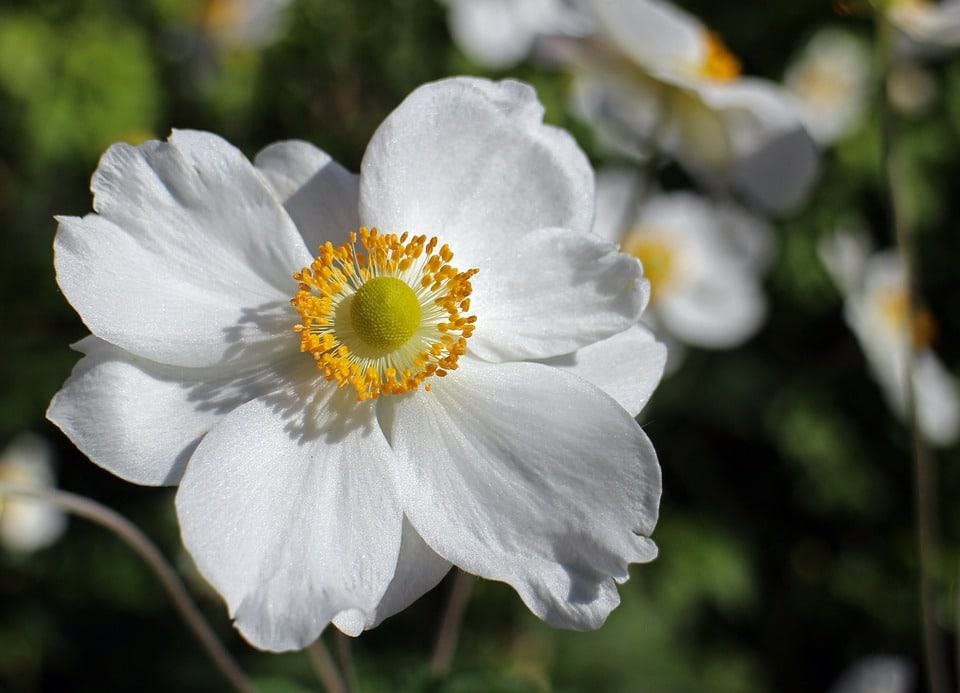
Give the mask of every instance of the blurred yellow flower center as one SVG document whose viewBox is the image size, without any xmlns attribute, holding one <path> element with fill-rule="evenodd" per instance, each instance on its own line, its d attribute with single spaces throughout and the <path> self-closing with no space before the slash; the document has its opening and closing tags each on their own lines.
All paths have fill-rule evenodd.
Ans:
<svg viewBox="0 0 960 693">
<path fill-rule="evenodd" d="M 839 102 L 848 97 L 851 85 L 847 75 L 825 69 L 821 66 L 810 66 L 803 70 L 796 83 L 795 90 L 806 100 L 817 104 L 828 105 Z"/>
<path fill-rule="evenodd" d="M 200 18 L 201 27 L 214 32 L 228 29 L 242 22 L 249 12 L 246 0 L 205 0 L 201 7 Z"/>
<path fill-rule="evenodd" d="M 911 321 L 908 297 L 905 291 L 899 288 L 891 288 L 884 291 L 879 299 L 881 313 L 888 323 L 896 332 L 909 335 L 915 347 L 921 349 L 930 346 L 936 338 L 938 327 L 935 319 L 929 311 L 921 310 L 914 312 Z"/>
<path fill-rule="evenodd" d="M 641 227 L 631 231 L 626 235 L 621 245 L 622 251 L 638 258 L 642 262 L 644 275 L 651 283 L 651 302 L 657 299 L 675 278 L 676 274 L 676 252 L 674 247 L 657 234 Z"/>
<path fill-rule="evenodd" d="M 300 351 L 311 354 L 327 380 L 355 388 L 359 400 L 373 399 L 385 394 L 400 394 L 419 389 L 432 376 L 442 377 L 458 367 L 458 360 L 466 351 L 466 341 L 473 333 L 476 317 L 464 315 L 470 308 L 471 279 L 479 270 L 461 271 L 450 265 L 454 255 L 447 245 L 440 246 L 437 237 L 384 234 L 362 227 L 343 245 L 324 244 L 311 266 L 293 274 L 300 287 L 292 302 L 302 321 L 293 328 L 300 335 Z"/>
<path fill-rule="evenodd" d="M 727 47 L 715 32 L 709 31 L 705 35 L 705 54 L 699 71 L 701 77 L 714 81 L 721 82 L 731 81 L 741 75 L 741 62 Z"/>
</svg>

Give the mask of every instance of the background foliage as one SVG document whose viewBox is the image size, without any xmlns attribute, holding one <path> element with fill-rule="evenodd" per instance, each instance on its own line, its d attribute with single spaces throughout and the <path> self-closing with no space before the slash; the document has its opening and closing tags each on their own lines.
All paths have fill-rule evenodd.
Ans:
<svg viewBox="0 0 960 693">
<path fill-rule="evenodd" d="M 361 690 L 524 691 L 825 691 L 847 665 L 866 654 L 891 652 L 920 665 L 909 439 L 886 406 L 843 319 L 840 299 L 816 257 L 816 240 L 850 218 L 865 221 L 883 246 L 891 243 L 880 183 L 877 115 L 858 133 L 825 155 L 822 179 L 809 205 L 777 222 L 780 251 L 766 285 L 772 305 L 765 329 L 745 346 L 729 352 L 690 352 L 681 370 L 664 381 L 642 419 L 663 465 L 665 494 L 657 533 L 661 559 L 632 569 L 632 580 L 622 588 L 623 604 L 597 633 L 570 633 L 547 629 L 501 584 L 480 582 L 470 605 L 454 672 L 445 682 L 430 678 L 426 665 L 449 582 L 353 644 Z M 485 73 L 453 48 L 441 5 L 424 0 L 303 0 L 292 4 L 287 29 L 268 49 L 218 51 L 197 35 L 194 4 L 183 0 L 50 0 L 43 3 L 3 0 L 0 11 L 0 445 L 27 428 L 56 444 L 61 487 L 97 498 L 133 518 L 186 573 L 206 614 L 240 661 L 268 690 L 294 691 L 318 686 L 303 654 L 268 655 L 249 648 L 232 629 L 219 599 L 195 574 L 179 542 L 170 489 L 134 488 L 92 465 L 44 419 L 44 409 L 79 357 L 67 347 L 86 333 L 54 282 L 51 253 L 55 213 L 83 215 L 90 207 L 88 179 L 109 142 L 165 136 L 172 126 L 213 130 L 252 155 L 268 142 L 295 137 L 311 141 L 355 171 L 373 128 L 418 84 L 449 74 Z M 75 520 L 58 544 L 28 557 L 0 553 L 0 690 L 214 690 L 223 684 L 173 613 L 154 578 L 124 546 L 97 527 Z M 953 371 L 960 362 L 960 282 L 956 281 L 960 108 L 960 62 L 933 63 L 940 90 L 931 108 L 902 127 L 914 216 L 921 236 L 922 292 L 940 321 L 938 351 Z M 839 24 L 870 37 L 868 20 L 835 15 L 830 2 L 715 3 L 681 2 L 721 33 L 752 73 L 778 79 L 792 51 L 821 25 Z M 586 124 L 573 120 L 565 111 L 567 78 L 528 63 L 510 72 L 536 85 L 551 121 L 571 129 L 596 162 L 603 162 Z M 960 516 L 951 502 L 944 506 L 943 595 L 955 594 Z M 943 498 L 956 498 L 958 452 L 937 452 Z M 944 629 L 955 631 L 949 600 L 939 605 Z M 668 169 L 667 184 L 685 184 L 680 170 Z"/>
</svg>

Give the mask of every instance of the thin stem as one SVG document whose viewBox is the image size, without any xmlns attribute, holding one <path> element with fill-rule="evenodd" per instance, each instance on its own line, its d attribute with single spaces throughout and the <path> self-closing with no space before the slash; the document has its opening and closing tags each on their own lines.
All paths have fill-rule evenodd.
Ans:
<svg viewBox="0 0 960 693">
<path fill-rule="evenodd" d="M 243 693 L 252 693 L 254 688 L 252 683 L 229 654 L 212 630 L 189 595 L 181 580 L 156 546 L 130 521 L 115 511 L 89 498 L 62 491 L 0 483 L 0 496 L 15 495 L 36 498 L 100 525 L 114 533 L 139 555 L 158 578 L 180 616 L 195 636 L 209 657 L 234 688 Z"/>
<path fill-rule="evenodd" d="M 912 441 L 917 541 L 918 547 L 920 612 L 928 685 L 931 693 L 947 693 L 950 687 L 944 637 L 936 622 L 936 590 L 933 567 L 938 556 L 938 511 L 936 473 L 919 428 L 914 377 L 916 366 L 916 344 L 908 335 L 905 373 L 906 410 Z M 907 325 L 912 326 L 919 311 L 919 298 L 916 284 L 919 274 L 912 227 L 904 213 L 904 187 L 902 165 L 894 148 L 895 122 L 886 90 L 891 66 L 895 59 L 893 53 L 893 30 L 882 9 L 876 14 L 881 55 L 883 95 L 881 102 L 881 154 L 891 220 L 903 268 L 907 305 Z"/>
<path fill-rule="evenodd" d="M 328 649 L 321 639 L 318 639 L 306 648 L 309 660 L 319 680 L 328 693 L 349 693 L 349 689 Z"/>
<path fill-rule="evenodd" d="M 467 605 L 472 593 L 476 578 L 458 569 L 455 575 L 449 599 L 441 621 L 430 665 L 431 670 L 435 675 L 442 676 L 447 674 L 450 670 L 453 658 L 456 651 Z"/>
<path fill-rule="evenodd" d="M 335 650 L 340 669 L 344 674 L 347 686 L 348 692 L 359 690 L 359 685 L 353 660 L 351 638 L 335 628 L 334 633 Z"/>
</svg>

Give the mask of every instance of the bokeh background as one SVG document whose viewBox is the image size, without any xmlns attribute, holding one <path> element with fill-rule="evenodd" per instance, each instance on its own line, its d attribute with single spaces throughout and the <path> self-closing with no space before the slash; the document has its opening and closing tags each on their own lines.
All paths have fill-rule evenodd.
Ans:
<svg viewBox="0 0 960 693">
<path fill-rule="evenodd" d="M 816 242 L 850 217 L 866 223 L 878 245 L 893 244 L 882 184 L 879 114 L 874 110 L 857 131 L 823 154 L 821 177 L 808 204 L 774 220 L 778 248 L 764 287 L 771 305 L 764 328 L 744 345 L 728 351 L 689 350 L 681 367 L 664 380 L 641 419 L 660 456 L 664 477 L 658 561 L 633 568 L 621 605 L 597 633 L 552 631 L 529 613 L 508 586 L 480 581 L 469 605 L 453 672 L 440 681 L 426 667 L 451 580 L 352 644 L 357 676 L 363 691 L 826 691 L 847 667 L 868 654 L 893 654 L 912 664 L 922 691 L 910 434 L 890 412 L 842 315 L 842 300 L 817 256 Z M 219 37 L 210 5 L 182 0 L 0 0 L 0 447 L 25 430 L 40 435 L 54 447 L 59 487 L 99 499 L 135 520 L 178 567 L 224 643 L 267 691 L 311 690 L 319 687 L 304 653 L 271 655 L 249 648 L 231 627 L 221 600 L 197 577 L 179 541 L 171 490 L 130 486 L 90 463 L 44 417 L 45 408 L 80 356 L 67 347 L 86 331 L 55 286 L 51 250 L 56 214 L 82 215 L 90 209 L 88 182 L 100 154 L 112 142 L 164 137 L 173 126 L 212 130 L 252 155 L 269 142 L 291 138 L 310 140 L 355 171 L 371 132 L 407 93 L 423 82 L 453 74 L 513 75 L 536 85 L 550 122 L 570 129 L 597 166 L 613 160 L 598 147 L 591 127 L 568 113 L 568 76 L 528 61 L 506 72 L 490 72 L 471 62 L 450 40 L 445 7 L 430 0 L 296 0 L 270 40 Z M 0 691 L 217 690 L 226 687 L 171 608 L 153 575 L 127 547 L 99 527 L 74 518 L 59 541 L 35 553 L 0 552 Z M 923 297 L 939 322 L 937 351 L 952 371 L 960 364 L 960 233 L 960 62 L 946 57 L 926 62 L 937 88 L 927 109 L 904 119 L 899 134 L 921 257 Z M 779 80 L 792 55 L 818 27 L 839 25 L 873 40 L 869 17 L 839 13 L 830 1 L 721 3 L 680 2 L 720 33 L 751 73 Z M 958 452 L 955 447 L 933 452 L 943 505 L 936 608 L 941 627 L 954 638 L 960 531 Z M 669 166 L 659 176 L 666 188 L 690 186 L 680 168 Z"/>
</svg>

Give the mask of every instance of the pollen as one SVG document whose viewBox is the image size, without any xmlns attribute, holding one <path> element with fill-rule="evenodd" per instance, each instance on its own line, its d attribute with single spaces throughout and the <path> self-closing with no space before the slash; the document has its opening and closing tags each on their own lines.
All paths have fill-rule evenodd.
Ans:
<svg viewBox="0 0 960 693">
<path fill-rule="evenodd" d="M 300 335 L 300 351 L 311 354 L 324 377 L 342 387 L 353 386 L 360 401 L 431 387 L 425 381 L 433 376 L 442 377 L 456 368 L 475 326 L 476 317 L 466 314 L 470 307 L 471 279 L 479 269 L 461 271 L 451 265 L 454 252 L 446 245 L 441 245 L 436 237 L 382 234 L 375 228 L 362 227 L 343 245 L 324 244 L 310 266 L 294 274 L 300 289 L 291 301 L 302 319 L 293 329 Z"/>
<path fill-rule="evenodd" d="M 705 46 L 705 54 L 699 70 L 701 76 L 709 80 L 719 82 L 729 82 L 740 76 L 742 67 L 740 61 L 727 47 L 720 37 L 714 31 L 707 31 L 704 36 Z"/>
<path fill-rule="evenodd" d="M 640 259 L 643 266 L 644 277 L 649 280 L 651 287 L 651 301 L 655 301 L 676 278 L 677 273 L 676 250 L 674 246 L 654 231 L 641 227 L 630 231 L 625 237 L 622 243 L 622 251 Z"/>
</svg>

